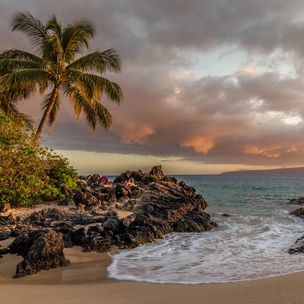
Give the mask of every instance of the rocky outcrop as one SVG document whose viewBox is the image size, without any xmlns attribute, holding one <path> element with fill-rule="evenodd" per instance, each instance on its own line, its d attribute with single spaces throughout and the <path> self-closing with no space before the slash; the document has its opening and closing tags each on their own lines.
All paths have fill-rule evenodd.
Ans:
<svg viewBox="0 0 304 304">
<path fill-rule="evenodd" d="M 289 200 L 289 203 L 303 205 L 304 203 L 304 197 L 298 197 L 300 198 L 296 198 Z"/>
<path fill-rule="evenodd" d="M 303 237 L 297 239 L 294 245 L 290 247 L 289 252 L 291 254 L 300 253 L 304 253 L 304 236 L 301 236 Z M 290 214 L 301 218 L 304 219 L 304 208 L 302 207 L 303 208 L 299 208 L 291 212 L 290 213 Z M 295 201 L 298 201 L 298 199 L 295 199 Z M 303 203 L 298 203 L 301 204 Z"/>
<path fill-rule="evenodd" d="M 57 232 L 53 230 L 45 231 L 38 230 L 31 232 L 27 237 L 26 235 L 17 237 L 13 243 L 9 247 L 11 252 L 22 256 L 23 260 L 17 265 L 16 269 L 16 273 L 13 278 L 19 278 L 27 275 L 31 275 L 36 273 L 42 270 L 48 270 L 54 268 L 65 266 L 67 266 L 71 263 L 64 257 L 63 251 L 64 247 L 64 243 L 62 239 L 62 234 Z"/>
<path fill-rule="evenodd" d="M 207 208 L 207 203 L 201 195 L 196 193 L 195 189 L 186 185 L 184 182 L 178 182 L 176 178 L 163 175 L 160 165 L 151 169 L 150 173 L 144 173 L 141 171 L 128 171 L 122 174 L 115 179 L 111 191 L 107 192 L 108 196 L 114 196 L 117 198 L 113 202 L 114 209 L 132 211 L 133 214 L 123 219 L 119 219 L 115 212 L 108 212 L 101 224 L 89 228 L 86 235 L 81 244 L 85 251 L 105 251 L 113 245 L 123 248 L 132 248 L 144 243 L 151 242 L 170 232 L 200 232 L 210 230 L 217 224 L 210 220 L 210 216 L 203 211 Z M 97 192 L 95 197 L 98 198 L 106 191 L 98 191 L 95 187 L 95 191 L 89 191 L 92 196 Z M 125 182 L 131 179 L 135 183 L 128 187 L 124 186 Z M 83 201 L 78 201 L 78 204 L 86 204 L 87 196 L 84 195 Z M 81 196 L 77 193 L 77 200 Z"/>
<path fill-rule="evenodd" d="M 304 218 L 304 208 L 299 208 L 295 210 L 290 213 L 292 215 L 294 215 L 301 218 Z"/>
<path fill-rule="evenodd" d="M 289 252 L 290 254 L 303 253 L 304 253 L 304 236 L 300 237 L 302 238 L 297 239 L 294 245 L 290 247 Z"/>
<path fill-rule="evenodd" d="M 97 174 L 91 176 L 79 178 L 79 190 L 75 192 L 73 198 L 74 204 L 65 205 L 64 210 L 57 208 L 47 208 L 33 212 L 25 217 L 0 216 L 0 239 L 5 239 L 12 236 L 17 237 L 10 247 L 10 252 L 22 255 L 24 259 L 17 267 L 16 277 L 32 274 L 44 269 L 68 265 L 63 255 L 63 247 L 81 246 L 84 251 L 104 252 L 114 245 L 120 248 L 133 248 L 141 244 L 154 241 L 171 232 L 198 232 L 207 231 L 217 226 L 205 211 L 207 204 L 202 195 L 196 193 L 195 189 L 179 181 L 175 177 L 165 176 L 160 166 L 155 166 L 148 174 L 141 171 L 127 171 L 116 178 L 112 184 L 107 178 Z"/>
</svg>

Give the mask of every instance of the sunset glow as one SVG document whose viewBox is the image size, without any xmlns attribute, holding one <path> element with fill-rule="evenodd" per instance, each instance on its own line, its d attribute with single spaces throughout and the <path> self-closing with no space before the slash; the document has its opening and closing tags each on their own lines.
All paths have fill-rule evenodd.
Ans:
<svg viewBox="0 0 304 304">
<path fill-rule="evenodd" d="M 43 138 L 43 142 L 71 159 L 71 163 L 82 173 L 93 173 L 97 170 L 108 173 L 118 173 L 128 169 L 144 169 L 160 163 L 169 174 L 189 173 L 204 174 L 243 169 L 263 169 L 304 166 L 304 121 L 304 51 L 303 44 L 304 22 L 303 17 L 304 1 L 283 1 L 259 2 L 247 0 L 203 1 L 189 1 L 185 9 L 184 1 L 176 1 L 175 5 L 171 5 L 171 1 L 100 0 L 24 1 L 18 0 L 1 3 L 0 35 L 1 49 L 17 48 L 32 51 L 26 37 L 11 31 L 10 20 L 17 11 L 27 10 L 44 22 L 54 13 L 65 24 L 84 17 L 93 21 L 97 33 L 89 50 L 115 48 L 122 57 L 122 74 L 107 73 L 106 77 L 119 84 L 124 91 L 124 99 L 120 106 L 113 104 L 104 96 L 101 101 L 113 115 L 113 124 L 108 133 L 99 127 L 94 137 L 82 117 L 75 121 L 73 112 L 65 98 L 52 135 L 48 135 L 46 129 Z M 41 116 L 40 105 L 43 97 L 38 94 L 30 100 L 22 102 L 20 109 L 35 118 L 38 123 Z"/>
</svg>

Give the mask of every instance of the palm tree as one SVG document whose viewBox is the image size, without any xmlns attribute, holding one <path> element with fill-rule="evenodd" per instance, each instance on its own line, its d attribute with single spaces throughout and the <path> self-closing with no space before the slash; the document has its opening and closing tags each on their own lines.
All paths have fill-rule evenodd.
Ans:
<svg viewBox="0 0 304 304">
<path fill-rule="evenodd" d="M 15 103 L 22 98 L 29 98 L 38 89 L 40 93 L 45 95 L 42 105 L 43 115 L 36 133 L 40 137 L 47 122 L 50 127 L 50 134 L 60 108 L 62 96 L 66 96 L 70 101 L 74 109 L 76 120 L 82 112 L 89 126 L 95 131 L 98 123 L 107 130 L 112 123 L 112 117 L 110 113 L 99 101 L 104 92 L 110 100 L 119 104 L 123 96 L 122 90 L 119 85 L 102 76 L 107 71 L 118 73 L 121 69 L 121 60 L 115 49 L 109 49 L 102 52 L 98 50 L 80 57 L 84 50 L 89 48 L 89 42 L 94 37 L 95 29 L 91 22 L 85 19 L 69 24 L 64 28 L 54 15 L 44 24 L 26 11 L 15 15 L 12 23 L 13 31 L 20 31 L 28 37 L 35 50 L 35 54 L 16 49 L 0 51 L 0 103 L 5 103 L 1 97 L 9 91 L 11 97 L 5 101 L 11 109 L 15 107 Z"/>
<path fill-rule="evenodd" d="M 25 122 L 28 127 L 32 127 L 34 125 L 34 121 L 32 117 L 24 113 L 19 112 L 18 108 L 17 107 L 17 102 L 21 99 L 25 99 L 29 97 L 31 93 L 35 90 L 35 87 L 27 88 L 22 88 L 21 86 L 13 90 L 4 91 L 0 90 L 0 111 L 6 115 L 10 116 L 9 115 L 17 117 L 21 119 Z M 9 72 L 9 71 L 0 66 L 0 77 Z M 0 58 L 4 58 L 5 57 L 0 57 Z"/>
</svg>

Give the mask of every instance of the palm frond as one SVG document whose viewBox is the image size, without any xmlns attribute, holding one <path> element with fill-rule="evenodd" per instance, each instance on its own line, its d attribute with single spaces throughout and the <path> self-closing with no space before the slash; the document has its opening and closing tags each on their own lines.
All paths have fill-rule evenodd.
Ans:
<svg viewBox="0 0 304 304">
<path fill-rule="evenodd" d="M 71 85 L 66 85 L 66 89 L 69 93 L 70 98 L 75 114 L 77 120 L 79 116 L 82 112 L 83 113 L 87 123 L 89 127 L 91 127 L 95 135 L 96 129 L 97 124 L 100 124 L 104 129 L 108 130 L 112 124 L 112 116 L 108 110 L 96 99 L 88 99 L 85 94 L 81 91 L 81 88 Z"/>
<path fill-rule="evenodd" d="M 65 77 L 65 81 L 69 83 L 74 83 L 78 85 L 78 86 L 82 88 L 82 90 L 87 97 L 89 99 L 93 98 L 95 89 L 95 84 L 91 79 L 91 78 L 86 76 L 89 75 L 80 70 L 71 69 L 67 71 Z"/>
<path fill-rule="evenodd" d="M 4 57 L 2 59 L 0 55 L 0 65 L 1 67 L 0 71 L 0 75 L 5 73 L 5 71 L 17 71 L 23 69 L 40 69 L 41 67 L 41 65 L 39 63 L 28 60 L 20 59 L 13 59 Z"/>
<path fill-rule="evenodd" d="M 17 108 L 15 104 L 11 102 L 11 100 L 4 95 L 6 94 L 0 94 L 0 109 L 7 115 L 11 115 L 9 114 L 13 113 L 17 111 Z"/>
<path fill-rule="evenodd" d="M 40 64 L 42 63 L 42 61 L 40 57 L 35 55 L 28 52 L 17 49 L 14 49 L 10 50 L 4 50 L 0 52 L 0 57 L 4 58 L 19 59 L 29 60 Z"/>
<path fill-rule="evenodd" d="M 83 91 L 87 92 L 89 98 L 93 97 L 98 100 L 100 99 L 104 92 L 110 100 L 120 105 L 121 100 L 123 97 L 123 93 L 121 87 L 116 83 L 112 82 L 106 78 L 101 76 L 87 73 L 82 73 L 78 70 L 68 70 L 66 74 L 66 81 L 71 82 L 77 83 L 77 85 L 82 87 Z M 90 90 L 93 88 L 93 92 Z"/>
<path fill-rule="evenodd" d="M 71 103 L 74 109 L 74 111 L 76 119 L 78 119 L 80 114 L 83 112 L 87 123 L 89 127 L 93 130 L 94 134 L 96 131 L 96 126 L 98 121 L 98 117 L 96 112 L 93 106 L 94 105 L 94 101 L 87 98 L 85 94 L 84 95 L 80 88 L 74 85 L 70 85 L 66 87 L 66 89 L 69 93 Z"/>
<path fill-rule="evenodd" d="M 0 78 L 0 85 L 2 90 L 5 91 L 14 90 L 20 88 L 18 87 L 24 88 L 31 87 L 43 82 L 47 79 L 47 74 L 45 71 L 38 69 L 24 69 L 26 70 L 21 70 L 14 72 L 8 73 L 4 75 Z"/>
<path fill-rule="evenodd" d="M 62 47 L 62 27 L 60 23 L 58 21 L 55 15 L 53 15 L 49 20 L 46 25 L 46 29 L 48 33 L 48 37 L 44 40 L 43 51 L 43 58 L 42 56 L 43 62 L 44 62 L 58 70 L 59 68 L 59 70 L 63 67 L 65 67 L 64 58 L 63 56 L 64 54 Z"/>
<path fill-rule="evenodd" d="M 47 79 L 43 80 L 45 81 L 40 82 L 39 87 L 39 92 L 40 94 L 44 94 L 46 90 L 50 88 L 52 85 L 52 83 Z"/>
<path fill-rule="evenodd" d="M 99 99 L 101 97 L 102 93 L 105 93 L 110 100 L 115 102 L 118 104 L 120 104 L 122 97 L 123 99 L 123 94 L 122 90 L 118 84 L 111 81 L 104 77 L 92 74 L 86 74 L 86 77 L 90 79 L 94 84 L 95 90 L 95 92 L 99 94 L 99 97 L 95 97 Z"/>
<path fill-rule="evenodd" d="M 106 64 L 107 70 L 118 73 L 119 72 L 121 71 L 121 59 L 119 55 L 115 49 L 109 49 L 101 53 L 101 56 Z"/>
<path fill-rule="evenodd" d="M 74 61 L 77 54 L 81 54 L 84 48 L 89 48 L 89 41 L 94 38 L 95 29 L 92 23 L 89 20 L 83 19 L 81 21 L 76 21 L 72 24 L 70 24 L 64 29 L 62 37 L 62 45 L 64 53 L 65 62 L 70 63 Z"/>
<path fill-rule="evenodd" d="M 10 102 L 13 103 L 15 103 L 22 99 L 26 99 L 30 97 L 36 90 L 36 86 L 32 84 L 27 84 L 29 85 L 22 84 L 24 85 L 20 85 L 15 88 L 12 88 L 6 91 L 2 91 L 0 94 L 0 101 L 3 97 L 4 98 Z"/>
<path fill-rule="evenodd" d="M 63 67 L 65 69 L 64 57 L 63 56 L 63 51 L 60 39 L 57 35 L 54 34 L 45 39 L 43 47 L 43 53 L 42 60 L 45 67 L 50 70 L 57 71 L 61 71 Z"/>
<path fill-rule="evenodd" d="M 55 122 L 58 114 L 60 110 L 61 102 L 59 94 L 58 94 L 55 102 L 54 106 L 53 106 L 48 119 L 49 125 L 49 134 L 53 133 L 52 132 L 52 129 Z M 52 101 L 52 93 L 50 93 L 45 96 L 42 106 L 42 110 L 46 110 L 48 109 L 50 104 Z"/>
<path fill-rule="evenodd" d="M 22 32 L 29 38 L 31 43 L 35 48 L 38 53 L 39 51 L 40 53 L 43 42 L 43 40 L 47 37 L 47 33 L 45 27 L 41 22 L 40 20 L 36 19 L 27 11 L 23 12 L 20 12 L 16 14 L 13 18 L 12 23 L 12 31 L 18 31 Z"/>
<path fill-rule="evenodd" d="M 98 119 L 98 122 L 105 128 L 103 129 L 109 130 L 109 129 L 112 124 L 113 118 L 109 111 L 99 102 L 97 102 L 94 104 L 94 108 Z"/>
<path fill-rule="evenodd" d="M 55 15 L 53 15 L 48 21 L 46 25 L 46 31 L 50 31 L 54 33 L 58 38 L 59 36 L 59 40 L 61 40 L 62 36 L 62 28 L 61 24 L 57 19 Z"/>
<path fill-rule="evenodd" d="M 80 69 L 86 72 L 92 73 L 96 72 L 101 74 L 107 71 L 115 72 L 117 73 L 121 71 L 121 60 L 116 50 L 112 49 L 103 52 L 97 51 L 81 57 L 70 64 L 66 69 Z"/>
</svg>

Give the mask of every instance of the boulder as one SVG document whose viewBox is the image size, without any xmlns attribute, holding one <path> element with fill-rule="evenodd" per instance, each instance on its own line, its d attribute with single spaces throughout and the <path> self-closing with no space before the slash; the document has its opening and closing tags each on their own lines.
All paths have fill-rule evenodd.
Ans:
<svg viewBox="0 0 304 304">
<path fill-rule="evenodd" d="M 80 205 L 81 204 L 85 206 L 90 206 L 99 204 L 100 202 L 98 199 L 98 198 L 88 191 L 83 192 L 81 191 L 76 191 L 74 194 L 73 199 L 76 206 Z"/>
<path fill-rule="evenodd" d="M 304 218 L 304 208 L 299 208 L 289 213 L 292 215 L 294 215 L 301 218 Z"/>
<path fill-rule="evenodd" d="M 28 275 L 32 275 L 42 270 L 48 270 L 54 268 L 65 266 L 67 266 L 71 263 L 65 258 L 63 251 L 64 247 L 64 243 L 62 239 L 62 234 L 57 232 L 53 230 L 45 231 L 38 230 L 30 233 L 28 237 L 24 236 L 18 238 L 9 246 L 11 253 L 17 253 L 23 257 L 23 261 L 18 264 L 16 268 L 16 273 L 13 278 L 19 278 Z"/>
<path fill-rule="evenodd" d="M 290 254 L 303 253 L 304 253 L 304 236 L 301 236 L 303 237 L 297 239 L 294 245 L 290 247 L 289 252 Z"/>
</svg>

